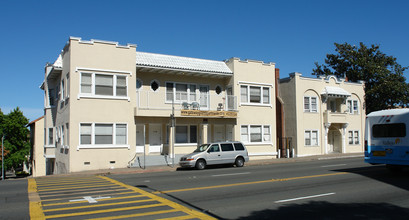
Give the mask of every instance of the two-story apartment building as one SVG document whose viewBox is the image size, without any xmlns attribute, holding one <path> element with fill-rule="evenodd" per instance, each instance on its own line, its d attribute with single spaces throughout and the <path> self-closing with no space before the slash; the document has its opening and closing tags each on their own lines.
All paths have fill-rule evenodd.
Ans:
<svg viewBox="0 0 409 220">
<path fill-rule="evenodd" d="M 275 103 L 276 93 L 275 64 L 235 58 L 224 61 L 217 61 L 140 52 L 136 50 L 136 45 L 130 44 L 123 46 L 115 42 L 95 40 L 85 41 L 80 38 L 71 37 L 58 58 L 53 64 L 48 64 L 45 69 L 45 78 L 41 87 L 44 91 L 44 103 L 45 107 L 44 126 L 45 137 L 44 152 L 46 160 L 47 174 L 76 172 L 86 170 L 126 167 L 132 164 L 137 157 L 143 155 L 180 155 L 193 151 L 198 144 L 218 141 L 239 140 L 245 143 L 251 156 L 275 155 L 277 151 L 276 140 L 276 124 Z"/>
<path fill-rule="evenodd" d="M 289 78 L 284 78 L 279 81 L 279 95 L 283 101 L 285 132 L 286 137 L 291 138 L 294 156 L 302 156 L 319 155 L 333 153 L 346 153 L 363 152 L 365 114 L 364 103 L 364 82 L 355 83 L 349 82 L 344 79 L 339 79 L 334 76 L 315 78 L 302 77 L 301 73 L 291 73 Z"/>
</svg>

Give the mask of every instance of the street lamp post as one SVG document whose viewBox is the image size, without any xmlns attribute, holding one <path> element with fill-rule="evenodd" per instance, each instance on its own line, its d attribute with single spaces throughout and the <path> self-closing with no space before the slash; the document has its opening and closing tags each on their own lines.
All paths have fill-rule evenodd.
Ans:
<svg viewBox="0 0 409 220">
<path fill-rule="evenodd" d="M 6 179 L 4 177 L 5 172 L 4 174 L 4 133 L 2 136 L 2 180 Z"/>
</svg>

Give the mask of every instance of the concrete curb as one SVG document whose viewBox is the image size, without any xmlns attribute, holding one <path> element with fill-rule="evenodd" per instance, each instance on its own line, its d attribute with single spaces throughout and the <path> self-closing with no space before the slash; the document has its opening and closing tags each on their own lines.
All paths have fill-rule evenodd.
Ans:
<svg viewBox="0 0 409 220">
<path fill-rule="evenodd" d="M 138 167 L 124 168 L 111 169 L 95 170 L 78 172 L 74 172 L 69 174 L 59 174 L 40 177 L 39 178 L 51 177 L 74 176 L 97 175 L 103 175 L 103 176 L 115 174 L 138 174 L 142 173 L 163 172 L 172 172 L 177 171 L 179 167 L 176 163 L 174 167 L 168 166 L 151 166 L 144 169 Z M 351 158 L 364 157 L 363 153 L 353 153 L 349 154 L 333 154 L 312 156 L 293 158 L 266 159 L 258 160 L 251 160 L 244 165 L 246 166 L 259 166 L 273 164 L 294 163 L 301 162 L 318 160 L 345 159 Z M 32 176 L 27 178 L 33 178 Z"/>
</svg>

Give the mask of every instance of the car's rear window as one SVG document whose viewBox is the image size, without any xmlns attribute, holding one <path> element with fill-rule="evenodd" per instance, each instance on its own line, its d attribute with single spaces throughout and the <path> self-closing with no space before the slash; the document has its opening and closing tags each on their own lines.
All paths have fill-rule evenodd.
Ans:
<svg viewBox="0 0 409 220">
<path fill-rule="evenodd" d="M 245 150 L 244 147 L 242 143 L 234 143 L 234 146 L 237 151 L 241 151 Z"/>
<path fill-rule="evenodd" d="M 230 143 L 223 143 L 225 144 L 221 144 L 221 147 L 222 151 L 234 151 L 233 145 Z"/>
</svg>

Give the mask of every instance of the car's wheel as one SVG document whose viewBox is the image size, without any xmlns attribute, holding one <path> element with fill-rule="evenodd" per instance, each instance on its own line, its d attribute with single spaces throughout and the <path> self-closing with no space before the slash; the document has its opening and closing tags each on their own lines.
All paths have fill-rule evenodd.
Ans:
<svg viewBox="0 0 409 220">
<path fill-rule="evenodd" d="M 238 157 L 237 159 L 236 157 L 235 163 L 236 167 L 243 167 L 244 165 L 244 159 L 242 157 Z"/>
<path fill-rule="evenodd" d="M 195 169 L 201 170 L 205 168 L 206 166 L 206 162 L 202 159 L 201 159 L 197 161 L 195 167 L 197 168 Z"/>
</svg>

